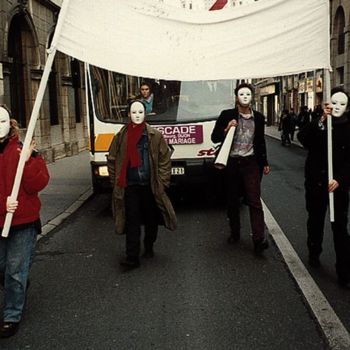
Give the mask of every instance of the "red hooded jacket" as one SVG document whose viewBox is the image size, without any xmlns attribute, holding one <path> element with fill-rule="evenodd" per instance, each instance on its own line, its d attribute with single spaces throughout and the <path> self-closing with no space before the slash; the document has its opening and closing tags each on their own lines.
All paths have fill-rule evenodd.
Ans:
<svg viewBox="0 0 350 350">
<path fill-rule="evenodd" d="M 18 207 L 13 216 L 11 227 L 12 226 L 20 225 L 34 222 L 39 219 L 41 203 L 37 193 L 45 188 L 49 180 L 49 173 L 45 161 L 39 154 L 33 155 L 30 158 L 25 164 L 21 183 L 18 195 Z M 9 140 L 2 153 L 0 153 L 0 227 L 2 228 L 4 224 L 6 213 L 6 204 L 7 198 L 11 193 L 15 177 L 20 155 L 21 144 L 17 136 L 9 139 Z"/>
</svg>

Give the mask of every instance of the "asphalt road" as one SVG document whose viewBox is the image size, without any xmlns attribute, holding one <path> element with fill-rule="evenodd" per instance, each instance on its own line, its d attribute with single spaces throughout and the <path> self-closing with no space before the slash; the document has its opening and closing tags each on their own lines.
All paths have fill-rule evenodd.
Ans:
<svg viewBox="0 0 350 350">
<path fill-rule="evenodd" d="M 321 256 L 322 267 L 319 269 L 314 269 L 309 267 L 307 262 L 308 254 L 306 243 L 306 224 L 307 214 L 305 209 L 304 190 L 304 165 L 306 154 L 306 150 L 296 146 L 289 147 L 282 147 L 279 141 L 271 138 L 267 137 L 267 141 L 269 160 L 272 170 L 270 174 L 264 178 L 262 185 L 262 197 L 268 207 L 297 252 L 312 276 L 346 328 L 350 332 L 350 288 L 346 289 L 339 288 L 336 281 L 335 264 L 335 255 L 333 243 L 333 237 L 329 221 L 329 214 L 327 214 L 323 248 L 323 252 Z"/>
<path fill-rule="evenodd" d="M 302 349 L 319 350 L 325 348 L 321 333 L 309 312 L 303 298 L 286 268 L 276 247 L 272 245 L 263 258 L 256 257 L 253 253 L 247 217 L 247 208 L 243 206 L 244 227 L 242 240 L 237 246 L 227 246 L 226 241 L 228 230 L 224 207 L 205 199 L 201 189 L 195 192 L 186 192 L 186 199 L 176 203 L 179 225 L 177 232 L 169 232 L 162 228 L 155 248 L 156 254 L 154 260 L 144 261 L 139 269 L 126 273 L 120 270 L 118 261 L 124 254 L 124 237 L 114 235 L 108 194 L 93 197 L 82 207 L 58 228 L 39 241 L 37 257 L 32 270 L 27 310 L 18 334 L 11 339 L 0 341 L 0 349 L 143 349 L 196 349 L 200 350 L 233 349 Z M 277 166 L 273 163 L 276 172 L 264 181 L 264 193 L 268 192 L 275 180 L 281 182 L 277 175 Z M 281 200 L 276 197 L 273 204 L 283 216 Z M 300 222 L 300 228 L 296 229 L 301 236 L 303 226 Z"/>
</svg>

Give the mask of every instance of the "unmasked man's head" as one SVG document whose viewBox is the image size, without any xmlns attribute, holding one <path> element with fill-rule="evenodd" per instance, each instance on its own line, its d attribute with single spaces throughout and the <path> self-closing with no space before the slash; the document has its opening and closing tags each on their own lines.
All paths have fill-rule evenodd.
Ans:
<svg viewBox="0 0 350 350">
<path fill-rule="evenodd" d="M 250 105 L 253 97 L 253 87 L 249 84 L 245 83 L 241 83 L 235 90 L 235 95 L 238 101 L 239 105 L 243 106 L 241 107 L 246 107 Z"/>
<path fill-rule="evenodd" d="M 10 115 L 7 109 L 1 106 L 0 107 L 0 140 L 4 139 L 9 133 L 10 131 Z"/>
<path fill-rule="evenodd" d="M 135 100 L 137 101 L 132 101 L 129 106 L 129 116 L 131 119 L 132 123 L 136 124 L 136 125 L 140 124 L 144 122 L 146 113 L 145 110 L 145 106 L 141 101 Z"/>
<path fill-rule="evenodd" d="M 151 88 L 149 84 L 144 82 L 142 82 L 140 87 L 140 91 L 142 98 L 147 99 L 150 97 L 151 93 Z"/>
<path fill-rule="evenodd" d="M 349 96 L 347 92 L 346 92 L 341 88 L 338 87 L 331 90 L 331 100 L 330 105 L 332 109 L 332 116 L 336 117 L 341 117 L 348 110 L 349 100 Z"/>
</svg>

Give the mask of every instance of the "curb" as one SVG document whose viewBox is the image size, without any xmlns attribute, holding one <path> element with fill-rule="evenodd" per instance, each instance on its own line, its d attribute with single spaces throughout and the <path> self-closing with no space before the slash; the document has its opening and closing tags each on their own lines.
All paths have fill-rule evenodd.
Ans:
<svg viewBox="0 0 350 350">
<path fill-rule="evenodd" d="M 92 188 L 90 188 L 82 194 L 76 201 L 61 213 L 51 220 L 46 223 L 42 228 L 42 232 L 38 235 L 37 240 L 38 241 L 45 236 L 54 229 L 58 227 L 61 224 L 71 215 L 81 207 L 93 194 Z"/>
</svg>

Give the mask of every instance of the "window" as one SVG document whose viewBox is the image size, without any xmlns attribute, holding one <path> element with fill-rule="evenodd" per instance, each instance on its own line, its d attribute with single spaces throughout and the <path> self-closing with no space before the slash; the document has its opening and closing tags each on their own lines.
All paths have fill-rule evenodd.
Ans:
<svg viewBox="0 0 350 350">
<path fill-rule="evenodd" d="M 202 81 L 184 81 L 186 82 L 149 79 L 121 74 L 104 70 L 96 67 L 91 66 L 92 87 L 93 91 L 96 115 L 101 120 L 111 122 L 127 122 L 127 116 L 126 109 L 128 100 L 136 98 L 143 99 L 147 105 L 151 110 L 147 116 L 147 121 L 154 123 L 175 122 L 184 122 L 216 119 L 222 110 L 232 108 L 234 104 L 234 88 L 236 85 L 236 80 Z M 141 89 L 141 82 L 146 83 L 150 88 L 151 95 L 147 96 L 143 96 Z"/>
<path fill-rule="evenodd" d="M 70 62 L 71 64 L 71 68 L 72 86 L 74 90 L 74 97 L 75 111 L 75 115 L 76 123 L 80 123 L 81 121 L 81 100 L 80 95 L 81 81 L 80 62 L 76 59 L 72 58 Z"/>
<path fill-rule="evenodd" d="M 333 29 L 338 41 L 337 42 L 337 53 L 342 55 L 345 51 L 345 35 L 344 31 L 345 27 L 345 18 L 344 11 L 342 7 L 339 7 L 336 12 L 335 18 L 334 27 Z"/>
<path fill-rule="evenodd" d="M 12 58 L 12 62 L 10 65 L 10 84 L 11 106 L 12 115 L 14 116 L 19 123 L 21 128 L 25 128 L 27 125 L 27 118 L 29 118 L 29 111 L 28 100 L 26 96 L 28 93 L 28 72 L 30 63 L 26 58 L 26 53 L 30 53 L 33 48 L 33 43 L 32 36 L 25 19 L 23 15 L 17 15 L 13 17 L 10 25 L 8 39 L 8 55 Z"/>
<path fill-rule="evenodd" d="M 336 85 L 343 85 L 344 83 L 344 67 L 340 67 L 336 69 Z"/>
<path fill-rule="evenodd" d="M 53 63 L 52 66 L 47 85 L 48 92 L 49 98 L 49 107 L 50 121 L 50 125 L 58 125 L 59 123 L 58 97 L 57 78 L 57 65 L 59 53 L 56 53 L 56 55 Z M 48 47 L 50 47 L 53 36 L 54 33 L 52 32 L 49 38 L 48 45 Z"/>
<path fill-rule="evenodd" d="M 58 111 L 58 101 L 57 97 L 58 93 L 57 88 L 57 72 L 56 70 L 55 63 L 54 61 L 51 72 L 49 76 L 48 84 L 49 100 L 50 122 L 51 125 L 57 125 L 59 124 Z"/>
</svg>

